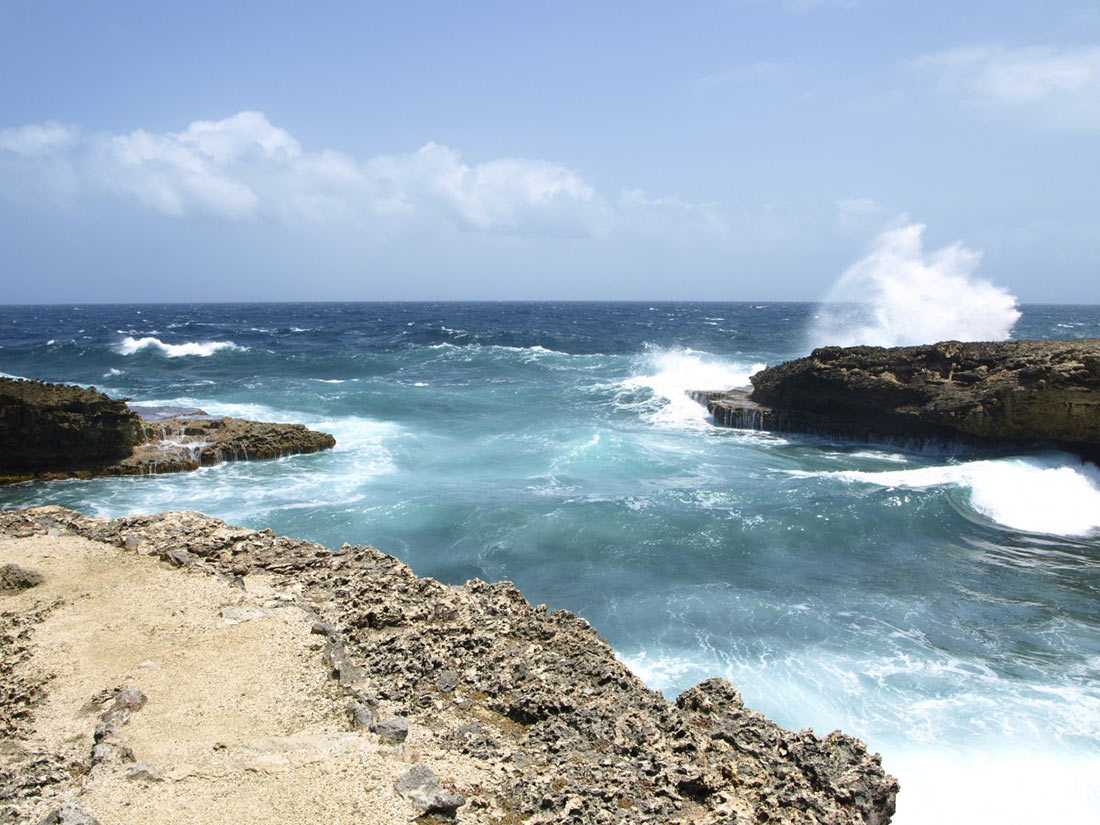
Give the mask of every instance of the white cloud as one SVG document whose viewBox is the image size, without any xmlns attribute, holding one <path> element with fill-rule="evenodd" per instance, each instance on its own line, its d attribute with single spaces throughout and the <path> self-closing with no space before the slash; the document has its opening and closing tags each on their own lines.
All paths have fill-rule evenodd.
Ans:
<svg viewBox="0 0 1100 825">
<path fill-rule="evenodd" d="M 34 124 L 0 130 L 0 150 L 5 150 L 27 158 L 40 157 L 64 150 L 76 140 L 76 132 L 72 128 L 59 123 L 50 121 L 42 124 Z"/>
<path fill-rule="evenodd" d="M 196 121 L 180 132 L 135 131 L 118 134 L 84 134 L 72 127 L 49 123 L 0 131 L 0 175 L 17 164 L 22 175 L 38 174 L 42 178 L 63 167 L 72 181 L 72 193 L 110 194 L 174 217 L 211 216 L 223 219 L 295 222 L 346 222 L 383 231 L 421 225 L 447 226 L 465 231 L 529 235 L 600 235 L 612 230 L 630 231 L 640 208 L 676 213 L 713 231 L 714 211 L 678 200 L 614 202 L 604 199 L 575 171 L 548 160 L 508 157 L 470 164 L 454 149 L 431 142 L 413 152 L 360 159 L 335 150 L 306 151 L 289 132 L 270 123 L 262 112 L 244 111 L 220 121 Z"/>
<path fill-rule="evenodd" d="M 944 91 L 961 96 L 970 106 L 991 112 L 1014 112 L 1026 114 L 1045 127 L 1065 129 L 1100 129 L 1100 46 L 1059 47 L 1038 45 L 1016 48 L 997 46 L 972 46 L 926 55 L 912 62 L 914 68 L 931 76 Z"/>
</svg>

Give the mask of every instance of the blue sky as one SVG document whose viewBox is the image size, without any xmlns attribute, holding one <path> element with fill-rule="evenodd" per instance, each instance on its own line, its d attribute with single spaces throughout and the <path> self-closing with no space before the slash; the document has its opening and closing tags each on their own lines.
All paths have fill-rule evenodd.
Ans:
<svg viewBox="0 0 1100 825">
<path fill-rule="evenodd" d="M 1100 9 L 1079 2 L 892 2 L 885 0 L 752 0 L 700 3 L 144 3 L 0 2 L 0 237 L 6 301 L 409 299 L 817 299 L 889 229 L 920 222 L 925 254 L 957 242 L 983 255 L 974 272 L 1027 301 L 1100 303 Z"/>
</svg>

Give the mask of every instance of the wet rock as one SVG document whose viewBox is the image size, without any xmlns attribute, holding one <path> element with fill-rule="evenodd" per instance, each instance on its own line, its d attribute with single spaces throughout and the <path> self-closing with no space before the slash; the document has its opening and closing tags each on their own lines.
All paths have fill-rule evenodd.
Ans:
<svg viewBox="0 0 1100 825">
<path fill-rule="evenodd" d="M 226 461 L 266 459 L 331 449 L 335 444 L 333 435 L 312 431 L 300 424 L 249 421 L 208 415 L 201 410 L 170 409 L 171 415 L 162 415 L 159 408 L 140 408 L 141 416 L 125 404 L 126 399 L 113 399 L 93 389 L 0 377 L 0 484 L 34 479 L 87 478 L 106 475 L 136 475 L 188 471 Z"/>
<path fill-rule="evenodd" d="M 691 394 L 707 406 L 720 424 L 757 429 L 816 433 L 860 440 L 958 440 L 979 445 L 993 443 L 1056 442 L 1089 458 L 1100 456 L 1100 338 L 1065 341 L 944 342 L 916 347 L 822 347 L 809 356 L 766 369 L 750 377 L 754 389 Z"/>
<path fill-rule="evenodd" d="M 421 814 L 441 814 L 445 816 L 454 816 L 458 808 L 465 804 L 466 800 L 463 796 L 449 792 L 443 788 L 435 774 L 423 764 L 417 764 L 394 782 L 394 789 L 402 796 L 412 803 Z"/>
<path fill-rule="evenodd" d="M 146 440 L 140 418 L 126 407 L 125 400 L 114 400 L 92 388 L 5 378 L 0 378 L 0 475 L 45 472 L 89 467 L 128 456 L 136 445 Z"/>
<path fill-rule="evenodd" d="M 5 564 L 0 567 L 0 591 L 19 591 L 34 587 L 44 582 L 44 577 L 36 571 L 14 564 Z"/>
</svg>

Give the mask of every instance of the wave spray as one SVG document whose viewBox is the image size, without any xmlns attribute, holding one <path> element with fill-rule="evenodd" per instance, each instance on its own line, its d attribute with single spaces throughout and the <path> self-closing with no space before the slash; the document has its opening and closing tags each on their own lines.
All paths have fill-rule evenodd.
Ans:
<svg viewBox="0 0 1100 825">
<path fill-rule="evenodd" d="M 999 340 L 1007 338 L 1020 315 L 1015 295 L 975 275 L 982 254 L 957 243 L 925 255 L 921 239 L 925 226 L 914 223 L 880 232 L 868 254 L 849 268 L 830 291 L 809 330 L 810 347 L 830 345 L 848 346 L 855 345 L 897 346 L 933 343 L 945 340 Z"/>
</svg>

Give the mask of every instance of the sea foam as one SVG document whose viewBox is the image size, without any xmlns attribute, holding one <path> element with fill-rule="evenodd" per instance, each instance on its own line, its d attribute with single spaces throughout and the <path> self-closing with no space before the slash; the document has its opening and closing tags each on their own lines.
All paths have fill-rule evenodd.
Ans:
<svg viewBox="0 0 1100 825">
<path fill-rule="evenodd" d="M 748 364 L 727 362 L 707 353 L 686 348 L 682 349 L 651 348 L 642 359 L 636 374 L 620 383 L 620 388 L 630 393 L 640 390 L 649 390 L 649 397 L 626 405 L 643 407 L 642 412 L 650 422 L 668 426 L 700 426 L 706 423 L 706 409 L 686 395 L 689 390 L 720 390 L 747 385 L 752 374 L 764 368 L 764 363 Z"/>
<path fill-rule="evenodd" d="M 883 472 L 841 471 L 799 474 L 829 476 L 848 482 L 872 484 L 888 488 L 923 489 L 945 486 L 956 486 L 968 489 L 970 506 L 979 514 L 1000 525 L 1019 531 L 1065 536 L 1086 536 L 1100 530 L 1100 468 L 1063 454 L 973 461 L 958 464 Z"/>
<path fill-rule="evenodd" d="M 187 356 L 208 357 L 222 350 L 231 350 L 244 351 L 249 348 L 226 341 L 187 342 L 180 344 L 168 344 L 155 337 L 149 337 L 136 338 L 126 335 L 116 347 L 117 351 L 123 355 L 130 355 L 143 350 L 152 349 L 160 352 L 167 357 L 178 357 Z"/>
<path fill-rule="evenodd" d="M 831 289 L 809 330 L 810 347 L 863 345 L 892 346 L 924 344 L 947 340 L 1001 340 L 1007 338 L 1020 315 L 1015 297 L 1006 290 L 974 275 L 982 254 L 957 243 L 926 255 L 921 241 L 925 225 L 911 224 L 880 233 L 867 255 L 849 268 Z"/>
</svg>

